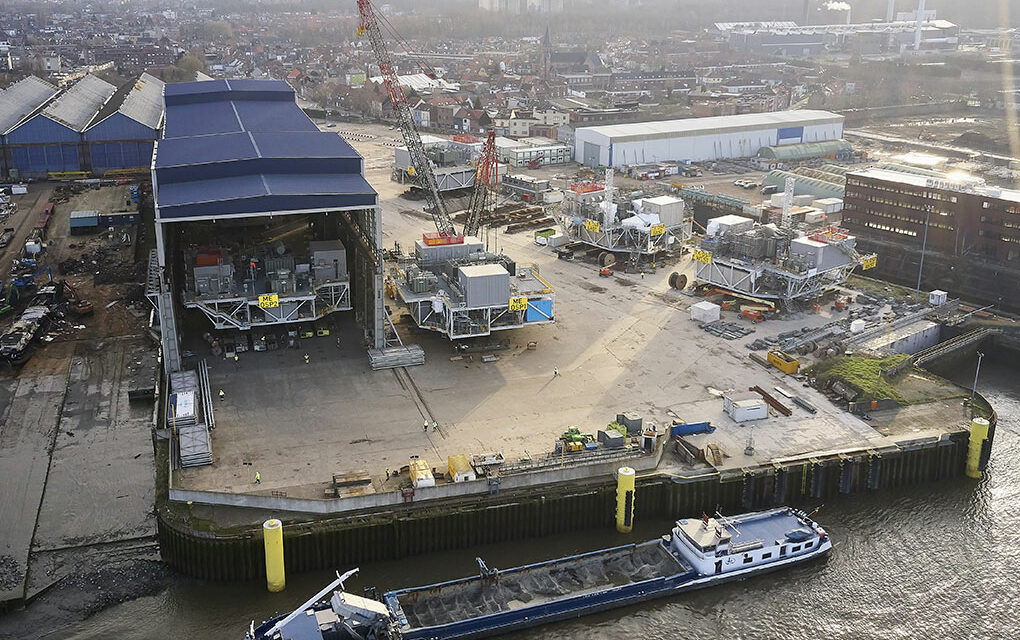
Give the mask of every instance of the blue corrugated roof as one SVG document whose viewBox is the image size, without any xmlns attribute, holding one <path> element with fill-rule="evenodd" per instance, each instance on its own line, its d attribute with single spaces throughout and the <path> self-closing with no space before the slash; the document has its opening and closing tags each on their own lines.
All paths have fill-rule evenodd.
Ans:
<svg viewBox="0 0 1020 640">
<path fill-rule="evenodd" d="M 155 191 L 159 220 L 173 220 L 241 215 L 265 215 L 312 210 L 375 206 L 377 194 L 362 176 L 362 157 L 335 133 L 321 133 L 296 105 L 292 88 L 279 81 L 221 80 L 165 85 L 166 137 L 158 142 L 155 163 Z"/>
<path fill-rule="evenodd" d="M 216 217 L 221 218 L 237 215 L 276 215 L 314 210 L 321 210 L 375 206 L 376 194 L 364 178 L 357 174 L 274 174 L 258 174 L 234 177 L 173 183 L 159 186 L 158 199 L 160 221 Z"/>
</svg>

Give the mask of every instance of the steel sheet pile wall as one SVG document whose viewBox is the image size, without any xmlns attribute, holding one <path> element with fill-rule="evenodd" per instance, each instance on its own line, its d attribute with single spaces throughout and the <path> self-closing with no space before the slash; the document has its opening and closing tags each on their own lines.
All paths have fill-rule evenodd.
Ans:
<svg viewBox="0 0 1020 640">
<path fill-rule="evenodd" d="M 316 570 L 489 544 L 597 528 L 610 530 L 614 523 L 615 483 L 608 479 L 585 486 L 540 486 L 529 491 L 441 504 L 409 504 L 388 512 L 287 526 L 285 532 L 286 565 L 297 571 Z M 783 505 L 817 505 L 819 499 L 941 480 L 962 475 L 967 451 L 967 432 L 958 432 L 940 439 L 881 453 L 865 452 L 738 470 L 725 474 L 710 472 L 688 478 L 654 476 L 638 479 L 635 519 L 672 518 L 720 511 L 731 512 Z M 161 508 L 158 523 L 162 559 L 189 576 L 214 580 L 248 580 L 264 578 L 264 558 L 259 531 L 225 536 L 193 531 L 169 519 Z"/>
</svg>

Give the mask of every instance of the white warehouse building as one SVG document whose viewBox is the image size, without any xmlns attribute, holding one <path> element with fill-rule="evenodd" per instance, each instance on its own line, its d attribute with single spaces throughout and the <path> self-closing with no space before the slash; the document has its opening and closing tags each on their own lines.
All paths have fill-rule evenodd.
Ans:
<svg viewBox="0 0 1020 640">
<path fill-rule="evenodd" d="M 574 160 L 590 166 L 621 166 L 659 162 L 695 162 L 752 157 L 763 147 L 843 139 L 844 117 L 834 113 L 816 110 L 784 111 L 586 127 L 575 129 Z"/>
</svg>

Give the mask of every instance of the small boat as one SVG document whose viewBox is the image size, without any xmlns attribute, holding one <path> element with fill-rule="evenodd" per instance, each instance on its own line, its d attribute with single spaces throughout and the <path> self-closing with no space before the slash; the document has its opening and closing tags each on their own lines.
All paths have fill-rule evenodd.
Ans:
<svg viewBox="0 0 1020 640">
<path fill-rule="evenodd" d="M 343 575 L 292 612 L 248 628 L 248 640 L 454 640 L 480 638 L 632 604 L 773 571 L 824 556 L 833 546 L 826 532 L 805 513 L 788 507 L 727 517 L 721 516 L 679 520 L 669 534 L 657 539 L 580 554 L 504 570 L 491 569 L 479 558 L 479 575 L 384 593 L 381 600 L 344 592 L 342 583 L 357 572 L 357 568 Z"/>
</svg>

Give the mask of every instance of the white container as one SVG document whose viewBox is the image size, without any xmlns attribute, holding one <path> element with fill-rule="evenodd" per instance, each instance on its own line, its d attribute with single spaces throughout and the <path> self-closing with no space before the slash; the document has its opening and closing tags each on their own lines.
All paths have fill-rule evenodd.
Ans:
<svg viewBox="0 0 1020 640">
<path fill-rule="evenodd" d="M 758 394 L 749 392 L 737 392 L 724 395 L 724 411 L 737 423 L 753 420 L 768 418 L 768 407 L 764 400 Z"/>
<path fill-rule="evenodd" d="M 19 184 L 17 185 L 13 185 L 11 188 L 12 195 L 22 195 L 27 194 L 27 186 L 23 184 Z"/>
<path fill-rule="evenodd" d="M 946 303 L 948 295 L 947 292 L 940 290 L 932 290 L 929 295 L 929 304 L 932 306 L 940 306 Z"/>
<path fill-rule="evenodd" d="M 865 330 L 866 324 L 865 320 L 861 319 L 856 319 L 851 322 L 850 327 L 850 332 L 855 334 L 863 332 Z"/>
<path fill-rule="evenodd" d="M 692 320 L 705 323 L 716 321 L 720 319 L 721 311 L 720 306 L 707 301 L 702 301 L 695 304 L 690 307 L 691 315 Z"/>
</svg>

